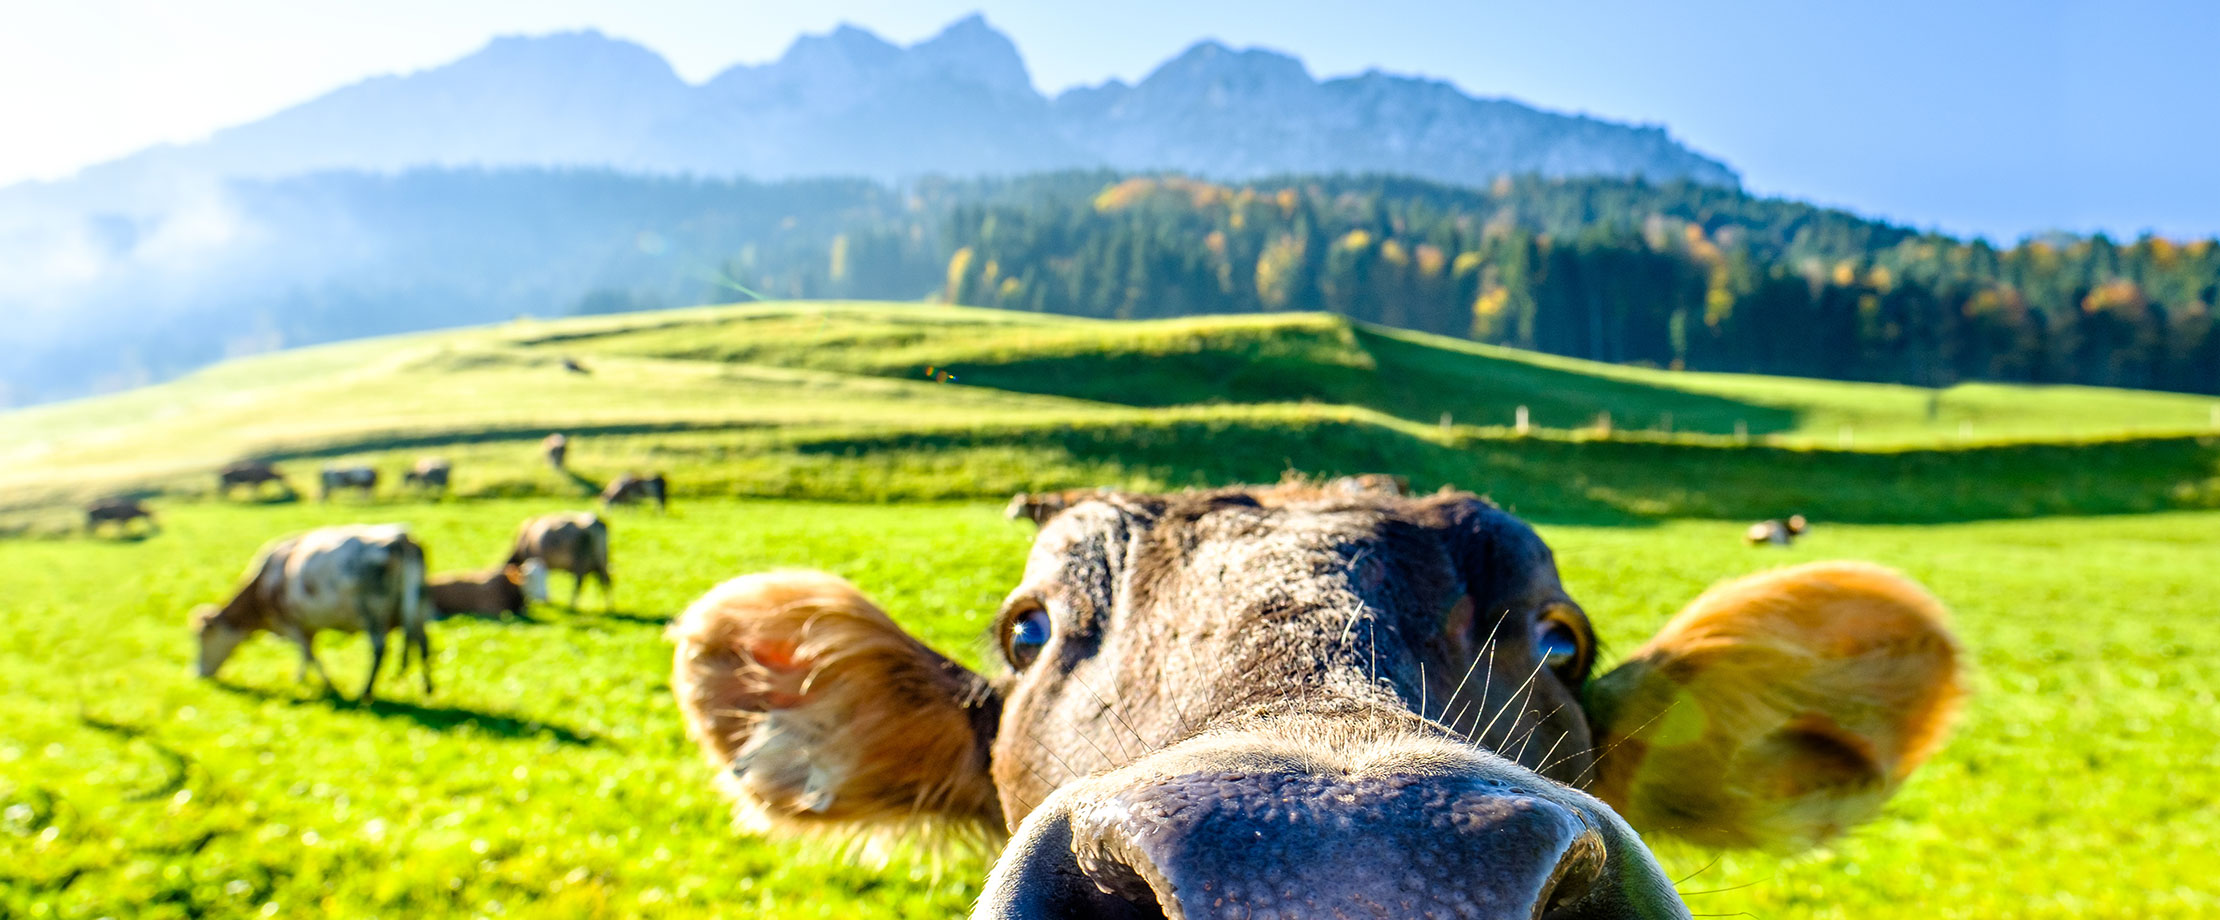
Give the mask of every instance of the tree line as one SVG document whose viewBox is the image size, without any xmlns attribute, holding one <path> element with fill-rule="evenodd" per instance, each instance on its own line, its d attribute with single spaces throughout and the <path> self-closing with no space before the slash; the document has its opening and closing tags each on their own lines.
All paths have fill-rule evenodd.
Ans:
<svg viewBox="0 0 2220 920">
<path fill-rule="evenodd" d="M 2220 248 L 2214 242 L 2047 235 L 2002 248 L 1727 188 L 1617 180 L 1503 179 L 1482 190 L 1390 178 L 1295 179 L 1226 185 L 1168 176 L 1119 177 L 1068 174 L 1005 183 L 938 186 L 933 202 L 945 211 L 943 299 L 966 304 L 1115 318 L 1320 309 L 1371 322 L 1590 359 L 1682 369 L 1763 373 L 1944 386 L 1963 380 L 2069 383 L 2220 393 Z"/>
</svg>

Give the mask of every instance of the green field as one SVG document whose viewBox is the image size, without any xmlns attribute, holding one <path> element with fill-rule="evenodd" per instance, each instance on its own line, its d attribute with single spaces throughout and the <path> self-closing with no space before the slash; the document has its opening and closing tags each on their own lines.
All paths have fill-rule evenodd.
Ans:
<svg viewBox="0 0 2220 920">
<path fill-rule="evenodd" d="M 0 722 L 0 916 L 946 916 L 963 914 L 986 870 L 982 854 L 893 854 L 882 867 L 737 835 L 670 703 L 661 623 L 721 578 L 780 565 L 825 568 L 852 578 L 938 647 L 980 664 L 989 614 L 1018 577 L 1031 530 L 996 513 L 1011 490 L 1106 484 L 1167 489 L 1311 473 L 1390 471 L 1482 492 L 1539 523 L 1612 654 L 1629 650 L 1710 582 L 1797 560 L 1862 557 L 1906 568 L 1954 607 L 1975 688 L 1957 737 L 1874 822 L 1820 852 L 1787 857 L 1660 848 L 1696 914 L 1767 917 L 2196 917 L 2220 913 L 2220 785 L 2212 781 L 2220 685 L 2220 443 L 2210 398 L 2109 390 L 1968 385 L 1947 390 L 1644 370 L 1552 358 L 1299 314 L 1122 324 L 956 308 L 876 304 L 781 304 L 538 322 L 348 343 L 233 361 L 156 388 L 0 415 Z M 520 518 L 584 503 L 598 481 L 631 468 L 668 470 L 677 494 L 670 514 L 615 513 L 616 612 L 541 607 L 538 624 L 450 621 L 435 627 L 437 695 L 389 676 L 377 705 L 358 707 L 293 681 L 293 651 L 267 636 L 247 646 L 217 684 L 194 679 L 187 611 L 230 590 L 257 546 L 281 533 L 348 521 L 408 521 L 441 571 L 495 562 Z M 455 461 L 456 494 L 445 500 L 210 501 L 213 468 L 239 456 L 270 456 L 306 490 L 322 462 L 360 459 L 396 476 L 424 453 Z M 143 540 L 77 534 L 74 503 L 111 491 L 149 495 L 165 527 Z M 1791 551 L 1743 547 L 1747 519 L 1806 512 L 1819 527 Z M 319 651 L 343 688 L 360 685 L 364 643 L 328 637 Z M 571 475 L 540 462 L 536 442 L 552 429 L 573 435 Z"/>
<path fill-rule="evenodd" d="M 46 531 L 69 526 L 64 509 L 101 492 L 206 493 L 214 467 L 245 455 L 275 458 L 301 482 L 330 459 L 369 461 L 396 475 L 415 455 L 437 451 L 455 460 L 460 494 L 476 496 L 570 495 L 625 469 L 665 469 L 683 496 L 949 501 L 1110 482 L 1149 488 L 1274 478 L 1286 468 L 1332 472 L 1397 469 L 1427 488 L 1447 483 L 1500 496 L 1531 514 L 1586 520 L 1769 516 L 1798 511 L 1831 520 L 1902 521 L 2220 508 L 2220 439 L 2211 398 L 2134 391 L 1965 385 L 1937 393 L 1898 386 L 1646 370 L 1555 358 L 1299 314 L 1125 323 L 925 305 L 805 303 L 696 309 L 496 326 L 325 346 L 230 362 L 168 384 L 112 396 L 0 414 L 0 528 Z M 574 435 L 575 482 L 538 463 L 536 441 L 553 429 Z M 1519 406 L 1528 407 L 1530 431 L 1510 428 Z M 567 355 L 593 369 L 582 376 L 561 369 Z"/>
<path fill-rule="evenodd" d="M 498 555 L 515 520 L 553 505 L 534 500 L 356 507 L 195 505 L 175 511 L 162 535 L 140 542 L 19 540 L 0 545 L 13 584 L 0 632 L 0 739 L 0 916 L 385 915 L 935 917 L 962 913 L 984 873 L 983 860 L 895 858 L 884 868 L 850 866 L 823 853 L 735 836 L 703 764 L 684 741 L 665 685 L 670 660 L 658 624 L 722 576 L 778 565 L 823 566 L 862 583 L 913 629 L 977 664 L 989 613 L 1017 576 L 1029 531 L 980 504 L 901 506 L 735 501 L 681 503 L 668 518 L 626 513 L 615 522 L 618 614 L 541 609 L 541 625 L 448 622 L 436 628 L 438 695 L 393 680 L 375 706 L 360 709 L 293 682 L 292 651 L 267 637 L 250 644 L 217 685 L 193 680 L 186 610 L 227 590 L 256 545 L 277 532 L 354 519 L 408 519 L 440 568 L 480 564 Z M 2211 781 L 2220 632 L 2210 620 L 2220 581 L 2210 545 L 2220 513 L 1939 525 L 1826 527 L 1791 551 L 1745 549 L 1730 522 L 1675 522 L 1652 527 L 1545 526 L 1573 591 L 1591 610 L 1609 648 L 1628 649 L 1710 581 L 1793 560 L 1856 556 L 1904 566 L 1952 603 L 1971 658 L 1974 694 L 1958 736 L 1875 822 L 1824 851 L 1788 858 L 1664 848 L 1665 862 L 1702 914 L 1802 917 L 2195 917 L 2220 909 L 2210 878 L 2220 869 L 2220 792 Z M 363 642 L 327 638 L 321 654 L 344 687 L 360 679 Z"/>
</svg>

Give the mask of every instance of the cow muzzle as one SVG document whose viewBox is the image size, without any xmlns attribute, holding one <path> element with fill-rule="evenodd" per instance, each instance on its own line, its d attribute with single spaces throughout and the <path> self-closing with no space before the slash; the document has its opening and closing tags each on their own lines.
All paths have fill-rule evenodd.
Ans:
<svg viewBox="0 0 2220 920">
<path fill-rule="evenodd" d="M 1200 920 L 1243 918 L 1483 918 L 1487 920 L 1683 917 L 1689 916 L 1636 836 L 1600 802 L 1504 764 L 1485 775 L 1433 772 L 1354 774 L 1206 769 L 1132 782 L 1103 783 L 1117 774 L 1065 788 L 1027 818 L 997 864 L 974 917 L 1025 920 L 1054 918 Z"/>
</svg>

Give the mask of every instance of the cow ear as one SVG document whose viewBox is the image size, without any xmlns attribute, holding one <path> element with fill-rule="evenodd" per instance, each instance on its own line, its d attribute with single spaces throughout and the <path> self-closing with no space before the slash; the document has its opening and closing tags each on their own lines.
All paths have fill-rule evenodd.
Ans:
<svg viewBox="0 0 2220 920">
<path fill-rule="evenodd" d="M 735 800 L 742 826 L 760 833 L 873 837 L 915 835 L 942 842 L 979 840 L 1000 832 L 1001 809 L 986 762 L 1002 701 L 993 685 L 912 638 L 848 582 L 819 572 L 786 571 L 743 576 L 717 586 L 691 605 L 670 627 L 667 636 L 677 644 L 672 685 L 689 734 L 720 773 L 719 785 Z"/>
<path fill-rule="evenodd" d="M 1585 696 L 1598 756 L 1590 791 L 1616 809 L 1638 830 L 1673 835 L 1707 846 L 1790 850 L 1813 846 L 1871 818 L 1911 772 L 1941 745 L 1963 694 L 1956 647 L 1941 603 L 1914 582 L 1887 568 L 1863 563 L 1821 562 L 1775 570 L 1718 585 L 1694 601 L 1624 663 L 1591 683 Z"/>
</svg>

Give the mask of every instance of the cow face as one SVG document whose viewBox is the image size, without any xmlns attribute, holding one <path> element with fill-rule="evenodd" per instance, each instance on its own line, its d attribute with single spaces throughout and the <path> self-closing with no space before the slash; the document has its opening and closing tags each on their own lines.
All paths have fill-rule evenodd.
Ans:
<svg viewBox="0 0 2220 920">
<path fill-rule="evenodd" d="M 215 605 L 202 605 L 193 612 L 191 620 L 200 644 L 197 672 L 201 678 L 213 678 L 239 645 L 250 636 L 251 631 L 236 625 L 223 615 L 224 611 Z"/>
<path fill-rule="evenodd" d="M 518 586 L 526 600 L 531 603 L 545 603 L 549 600 L 547 566 L 540 559 L 525 559 L 521 564 L 507 566 L 504 571 L 511 581 Z"/>
<path fill-rule="evenodd" d="M 1288 487 L 1176 496 L 1098 496 L 1049 521 L 994 627 L 1008 671 L 984 680 L 918 644 L 845 584 L 821 575 L 787 573 L 738 579 L 708 594 L 672 626 L 680 646 L 674 683 L 690 727 L 753 825 L 775 831 L 968 828 L 1010 835 L 978 908 L 978 917 L 1458 916 L 1535 918 L 1687 916 L 1619 806 L 1631 803 L 1680 833 L 1736 843 L 1776 844 L 1826 836 L 1790 832 L 1863 819 L 1928 750 L 1956 693 L 1952 649 L 1924 595 L 1896 580 L 1821 591 L 1817 575 L 1712 604 L 1671 643 L 1641 650 L 1608 681 L 1589 681 L 1595 638 L 1531 528 L 1471 496 L 1348 495 Z M 1868 629 L 1827 627 L 1845 597 L 1876 610 L 1909 611 Z M 1582 791 L 1607 772 L 1611 805 Z"/>
</svg>

